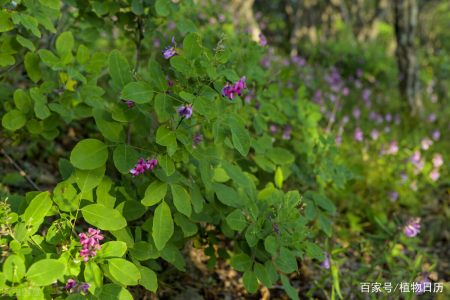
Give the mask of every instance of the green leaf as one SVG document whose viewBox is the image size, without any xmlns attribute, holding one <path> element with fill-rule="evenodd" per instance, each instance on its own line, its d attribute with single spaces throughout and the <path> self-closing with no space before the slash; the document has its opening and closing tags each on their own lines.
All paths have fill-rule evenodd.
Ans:
<svg viewBox="0 0 450 300">
<path fill-rule="evenodd" d="M 161 257 L 165 260 L 174 265 L 177 269 L 181 271 L 185 271 L 185 261 L 183 256 L 181 253 L 174 244 L 170 243 L 169 242 L 161 252 Z"/>
<path fill-rule="evenodd" d="M 75 181 L 78 187 L 81 191 L 83 193 L 89 191 L 90 191 L 99 185 L 102 180 L 104 176 L 105 170 L 105 165 L 102 166 L 96 169 L 90 170 L 84 170 L 76 169 L 75 174 Z"/>
<path fill-rule="evenodd" d="M 289 151 L 285 149 L 281 148 L 274 148 L 270 150 L 267 153 L 268 158 L 278 165 L 291 164 L 293 163 L 295 158 L 293 154 Z"/>
<path fill-rule="evenodd" d="M 101 289 L 98 295 L 96 295 L 98 299 L 102 299 L 121 300 L 133 300 L 133 296 L 132 295 L 127 289 L 116 284 L 105 284 Z"/>
<path fill-rule="evenodd" d="M 3 273 L 5 277 L 5 279 L 11 282 L 16 283 L 20 282 L 20 281 L 24 276 L 26 271 L 25 262 L 23 258 L 18 255 L 11 255 L 6 258 L 6 259 L 3 264 Z"/>
<path fill-rule="evenodd" d="M 176 146 L 176 137 L 175 133 L 164 126 L 160 126 L 157 131 L 156 134 L 156 142 L 160 145 L 169 147 L 174 145 L 175 144 Z"/>
<path fill-rule="evenodd" d="M 84 277 L 85 281 L 89 283 L 92 287 L 98 288 L 102 287 L 103 283 L 103 273 L 100 268 L 96 263 L 91 260 L 85 264 L 84 275 Z M 102 245 L 102 251 L 104 246 L 105 245 Z"/>
<path fill-rule="evenodd" d="M 277 240 L 274 236 L 270 235 L 266 237 L 264 241 L 264 246 L 267 252 L 268 252 L 272 255 L 275 255 L 278 248 L 278 244 Z"/>
<path fill-rule="evenodd" d="M 24 114 L 20 111 L 15 109 L 12 109 L 3 116 L 2 121 L 2 126 L 7 129 L 13 131 L 15 131 L 23 127 L 26 123 L 26 118 Z"/>
<path fill-rule="evenodd" d="M 232 188 L 223 184 L 219 184 L 217 183 L 213 185 L 213 188 L 216 193 L 218 200 L 224 204 L 232 207 L 239 208 L 244 206 L 243 202 L 240 198 L 237 192 Z"/>
<path fill-rule="evenodd" d="M 37 226 L 43 222 L 46 215 L 52 207 L 52 203 L 49 192 L 41 192 L 33 198 L 22 216 L 23 221 L 28 225 Z"/>
<path fill-rule="evenodd" d="M 56 40 L 56 49 L 58 53 L 61 58 L 66 56 L 66 55 L 70 54 L 74 46 L 74 38 L 72 32 L 68 31 L 61 33 Z"/>
<path fill-rule="evenodd" d="M 171 176 L 175 171 L 175 167 L 174 163 L 172 159 L 166 155 L 163 155 L 158 157 L 158 163 L 162 168 L 167 176 Z"/>
<path fill-rule="evenodd" d="M 297 300 L 299 299 L 298 292 L 290 283 L 288 278 L 284 275 L 282 274 L 280 275 L 282 284 L 284 289 L 288 295 L 292 300 Z"/>
<path fill-rule="evenodd" d="M 115 208 L 123 215 L 127 221 L 133 221 L 139 219 L 146 211 L 146 207 L 143 206 L 139 201 L 133 200 L 127 200 L 122 202 Z"/>
<path fill-rule="evenodd" d="M 306 253 L 309 257 L 322 261 L 325 259 L 324 251 L 317 245 L 311 242 L 305 242 L 306 246 Z"/>
<path fill-rule="evenodd" d="M 105 164 L 108 158 L 108 153 L 107 146 L 99 140 L 95 139 L 85 139 L 77 143 L 77 144 L 72 151 L 70 157 L 70 162 L 77 168 L 84 170 L 89 170 L 96 169 L 100 167 Z"/>
<path fill-rule="evenodd" d="M 183 215 L 179 213 L 175 213 L 177 214 L 174 214 L 174 220 L 177 225 L 182 229 L 185 238 L 193 235 L 197 233 L 197 228 L 196 224 L 192 223 L 188 218 Z"/>
<path fill-rule="evenodd" d="M 6 32 L 11 30 L 14 28 L 14 24 L 11 21 L 11 17 L 10 13 L 4 10 L 3 10 L 1 11 L 0 12 L 0 32 Z"/>
<path fill-rule="evenodd" d="M 127 223 L 124 217 L 116 210 L 105 206 L 101 204 L 92 204 L 87 206 L 86 206 L 81 209 L 83 216 L 86 222 L 100 229 L 104 230 L 113 231 L 121 229 L 125 227 Z"/>
<path fill-rule="evenodd" d="M 124 259 L 120 258 L 114 258 L 108 260 L 108 268 L 110 273 L 112 277 L 120 283 L 126 286 L 133 285 L 137 285 L 141 279 L 141 275 L 139 269 L 132 263 Z"/>
<path fill-rule="evenodd" d="M 281 246 L 279 255 L 276 258 L 275 262 L 276 264 L 282 272 L 287 273 L 291 273 L 297 271 L 298 268 L 297 261 L 294 255 L 291 251 L 284 247 L 282 247 Z"/>
<path fill-rule="evenodd" d="M 121 241 L 110 241 L 103 244 L 101 250 L 98 251 L 97 256 L 97 257 L 102 258 L 110 258 L 115 257 L 119 258 L 124 256 L 127 250 L 127 246 L 125 242 Z"/>
<path fill-rule="evenodd" d="M 275 183 L 277 187 L 281 189 L 283 185 L 283 181 L 284 179 L 282 169 L 279 167 L 277 167 L 275 173 Z"/>
<path fill-rule="evenodd" d="M 155 210 L 153 222 L 152 232 L 152 236 L 154 240 L 156 246 L 158 250 L 162 250 L 165 246 L 168 241 L 174 233 L 174 226 L 172 217 L 170 209 L 168 205 L 163 201 L 162 201 Z"/>
<path fill-rule="evenodd" d="M 24 47 L 29 49 L 30 51 L 34 51 L 35 49 L 35 47 L 33 43 L 28 39 L 20 35 L 17 35 L 16 38 L 17 42 Z"/>
<path fill-rule="evenodd" d="M 170 65 L 177 71 L 183 74 L 184 75 L 189 76 L 192 70 L 192 69 L 189 63 L 184 57 L 180 56 L 175 56 L 170 59 Z"/>
<path fill-rule="evenodd" d="M 254 267 L 254 271 L 259 281 L 269 288 L 272 286 L 272 281 L 269 272 L 265 266 L 259 263 L 255 263 Z"/>
<path fill-rule="evenodd" d="M 248 270 L 244 272 L 243 277 L 243 282 L 244 286 L 249 293 L 254 293 L 257 291 L 258 287 L 258 283 L 257 278 L 254 272 L 250 270 Z"/>
<path fill-rule="evenodd" d="M 109 72 L 111 76 L 114 89 L 120 90 L 126 85 L 132 81 L 133 81 L 129 64 L 127 60 L 121 53 L 119 50 L 112 50 L 109 56 Z"/>
<path fill-rule="evenodd" d="M 158 16 L 160 16 L 167 17 L 170 13 L 170 9 L 169 2 L 165 0 L 157 0 L 155 4 L 155 9 Z"/>
<path fill-rule="evenodd" d="M 171 189 L 173 200 L 173 202 L 177 210 L 188 217 L 190 217 L 192 212 L 191 201 L 191 197 L 187 191 L 182 187 L 180 185 L 174 184 L 172 186 L 171 184 Z"/>
<path fill-rule="evenodd" d="M 51 115 L 51 113 L 47 105 L 47 99 L 41 92 L 39 88 L 31 88 L 30 91 L 30 95 L 31 97 L 34 101 L 34 110 L 37 118 L 43 120 L 47 118 Z"/>
<path fill-rule="evenodd" d="M 15 59 L 13 55 L 6 53 L 0 53 L 0 67 L 4 67 L 12 65 L 15 63 Z"/>
<path fill-rule="evenodd" d="M 38 52 L 39 55 L 42 61 L 48 66 L 53 69 L 61 68 L 62 67 L 62 63 L 60 59 L 50 51 L 45 49 L 40 49 Z"/>
<path fill-rule="evenodd" d="M 324 195 L 319 193 L 314 192 L 310 192 L 315 203 L 317 205 L 321 207 L 326 211 L 332 213 L 333 213 L 336 211 L 336 207 L 333 202 Z"/>
<path fill-rule="evenodd" d="M 139 282 L 139 284 L 146 288 L 148 290 L 155 293 L 158 287 L 158 283 L 156 273 L 152 270 L 146 267 L 142 266 L 138 266 L 138 268 L 141 274 L 141 279 Z"/>
<path fill-rule="evenodd" d="M 42 77 L 42 74 L 39 65 L 40 60 L 39 55 L 35 54 L 37 53 L 28 52 L 25 56 L 24 61 L 24 66 L 29 78 L 35 83 L 39 81 Z"/>
<path fill-rule="evenodd" d="M 115 122 L 111 117 L 109 113 L 102 109 L 94 108 L 92 111 L 95 122 L 98 128 L 104 137 L 109 140 L 113 142 L 119 143 L 125 141 L 125 136 L 124 132 L 123 127 L 119 122 Z"/>
<path fill-rule="evenodd" d="M 139 81 L 137 82 L 131 82 L 126 85 L 123 89 L 121 94 L 121 98 L 125 100 L 131 100 L 138 104 L 150 103 L 153 97 L 153 90 L 151 86 L 147 83 L 143 81 Z"/>
<path fill-rule="evenodd" d="M 60 210 L 65 211 L 74 211 L 78 209 L 79 198 L 75 196 L 77 196 L 77 191 L 70 181 L 65 181 L 59 182 L 56 186 L 53 191 L 53 200 L 58 206 Z"/>
<path fill-rule="evenodd" d="M 243 214 L 241 210 L 237 209 L 236 209 L 226 217 L 226 221 L 230 228 L 234 230 L 239 231 L 243 230 L 247 225 L 247 223 L 246 219 Z"/>
<path fill-rule="evenodd" d="M 89 49 L 84 45 L 80 45 L 78 48 L 76 56 L 77 61 L 81 64 L 84 64 L 88 62 L 90 56 L 89 51 Z"/>
<path fill-rule="evenodd" d="M 156 95 L 154 103 L 154 108 L 160 123 L 164 122 L 170 119 L 171 115 L 173 112 L 172 102 L 168 96 L 164 93 L 162 93 Z"/>
<path fill-rule="evenodd" d="M 168 87 L 168 84 L 164 74 L 158 62 L 154 59 L 150 59 L 148 63 L 148 70 L 150 78 L 150 80 L 152 84 L 158 91 L 163 92 L 167 91 Z M 165 96 L 165 92 L 164 94 L 157 94 L 160 95 Z"/>
<path fill-rule="evenodd" d="M 251 269 L 253 262 L 251 258 L 246 254 L 245 253 L 241 253 L 236 255 L 235 255 L 231 258 L 230 263 L 232 267 L 238 271 L 239 271 L 243 272 Z"/>
<path fill-rule="evenodd" d="M 184 38 L 183 43 L 183 49 L 185 54 L 187 58 L 192 59 L 194 59 L 200 56 L 202 50 L 200 44 L 200 36 L 195 33 L 190 33 Z"/>
<path fill-rule="evenodd" d="M 144 198 L 141 201 L 142 204 L 146 206 L 150 206 L 154 205 L 158 203 L 165 197 L 167 190 L 167 184 L 159 181 L 155 180 L 148 186 L 145 192 Z"/>
<path fill-rule="evenodd" d="M 131 147 L 125 144 L 121 144 L 116 147 L 113 153 L 113 158 L 114 164 L 119 172 L 123 174 L 129 174 L 131 169 L 133 168 L 138 161 L 140 157 L 139 153 Z"/>
<path fill-rule="evenodd" d="M 26 276 L 27 280 L 36 285 L 41 286 L 46 286 L 50 285 L 59 278 L 63 276 L 65 272 L 65 268 L 66 268 L 64 263 L 58 260 L 54 259 L 45 259 L 35 262 L 28 270 Z"/>
<path fill-rule="evenodd" d="M 55 10 L 59 10 L 61 2 L 60 0 L 39 0 L 39 2 L 43 4 L 43 5 Z"/>
<path fill-rule="evenodd" d="M 14 93 L 13 99 L 14 97 L 14 102 L 17 108 L 24 113 L 28 113 L 30 111 L 31 107 L 31 100 L 26 91 L 25 91 L 21 89 L 17 89 Z"/>
<path fill-rule="evenodd" d="M 248 153 L 250 148 L 251 143 L 250 142 L 250 137 L 247 130 L 246 130 L 244 126 L 237 118 L 231 117 L 228 120 L 228 125 L 230 128 L 232 135 L 232 141 L 235 148 L 242 156 L 247 156 Z"/>
<path fill-rule="evenodd" d="M 139 241 L 140 242 L 136 242 L 132 248 L 130 248 L 130 253 L 133 258 L 140 261 L 144 261 L 150 259 L 155 259 L 159 257 L 160 255 L 154 244 L 149 242 Z"/>
</svg>

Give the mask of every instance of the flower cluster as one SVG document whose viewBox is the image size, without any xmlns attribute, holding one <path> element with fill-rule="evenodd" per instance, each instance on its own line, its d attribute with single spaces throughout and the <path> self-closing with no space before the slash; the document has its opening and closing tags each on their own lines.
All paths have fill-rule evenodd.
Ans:
<svg viewBox="0 0 450 300">
<path fill-rule="evenodd" d="M 100 230 L 96 230 L 92 228 L 90 228 L 89 227 L 87 235 L 86 233 L 80 233 L 79 236 L 80 242 L 82 246 L 82 250 L 80 251 L 80 255 L 86 263 L 89 259 L 89 257 L 94 257 L 96 254 L 97 250 L 100 250 L 101 248 L 99 241 L 103 240 L 104 237 L 101 235 Z"/>
<path fill-rule="evenodd" d="M 408 237 L 414 237 L 418 234 L 420 233 L 421 224 L 420 223 L 420 218 L 411 218 L 403 228 L 403 233 Z"/>
<path fill-rule="evenodd" d="M 131 100 L 121 100 L 129 107 L 127 108 L 131 108 L 135 106 L 135 102 Z"/>
<path fill-rule="evenodd" d="M 177 109 L 179 116 L 188 119 L 192 116 L 193 111 L 192 104 L 186 104 L 182 106 L 181 106 Z"/>
<path fill-rule="evenodd" d="M 241 96 L 242 94 L 242 90 L 246 88 L 246 82 L 245 84 L 246 78 L 245 76 L 244 76 L 240 78 L 235 84 L 231 85 L 227 83 L 223 88 L 222 91 L 222 96 L 227 97 L 231 100 L 233 100 L 236 95 Z"/>
<path fill-rule="evenodd" d="M 162 52 L 163 56 L 165 59 L 169 59 L 177 54 L 175 47 L 176 47 L 176 43 L 174 37 L 172 37 L 172 46 L 167 46 Z"/>
<path fill-rule="evenodd" d="M 71 293 L 81 293 L 79 292 L 87 293 L 88 290 L 90 286 L 88 283 L 78 283 L 73 279 L 69 279 L 67 282 L 66 286 L 65 284 L 65 289 L 69 291 Z"/>
<path fill-rule="evenodd" d="M 137 176 L 144 173 L 145 171 L 149 170 L 153 170 L 155 166 L 156 166 L 158 162 L 156 159 L 146 160 L 142 158 L 140 158 L 138 162 L 135 166 L 135 167 L 130 170 L 130 172 L 133 176 Z"/>
</svg>

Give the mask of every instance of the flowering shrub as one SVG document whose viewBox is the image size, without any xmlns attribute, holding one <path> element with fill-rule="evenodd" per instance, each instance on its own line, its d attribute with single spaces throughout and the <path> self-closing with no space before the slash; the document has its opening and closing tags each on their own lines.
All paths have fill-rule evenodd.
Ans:
<svg viewBox="0 0 450 300">
<path fill-rule="evenodd" d="M 2 10 L 2 42 L 9 52 L 0 58 L 2 67 L 23 63 L 25 72 L 8 74 L 6 82 L 11 98 L 2 104 L 2 123 L 7 139 L 17 144 L 32 139 L 36 139 L 39 151 L 51 150 L 56 140 L 67 139 L 71 154 L 59 157 L 58 166 L 61 179 L 52 190 L 5 197 L 2 209 L 2 245 L 6 256 L 0 276 L 0 288 L 3 294 L 24 299 L 47 299 L 78 294 L 95 296 L 100 299 L 132 299 L 129 288 L 139 285 L 151 292 L 157 292 L 159 274 L 167 263 L 182 271 L 186 269 L 184 250 L 192 244 L 207 255 L 211 266 L 222 259 L 242 274 L 243 284 L 249 293 L 255 292 L 260 284 L 270 287 L 279 281 L 291 299 L 298 298 L 287 275 L 299 270 L 298 261 L 309 258 L 322 262 L 325 258 L 324 249 L 315 242 L 323 234 L 331 236 L 331 215 L 335 213 L 335 205 L 325 196 L 325 189 L 342 188 L 348 176 L 344 168 L 336 164 L 333 140 L 323 134 L 318 126 L 321 115 L 318 106 L 308 101 L 305 87 L 285 89 L 270 80 L 271 75 L 259 66 L 267 42 L 262 35 L 259 44 L 232 34 L 220 36 L 185 17 L 195 12 L 190 5 L 157 0 L 153 6 L 144 8 L 139 1 L 126 2 L 88 3 L 69 2 L 60 7 L 59 1 L 24 1 Z M 170 44 L 161 52 L 161 44 Z"/>
</svg>

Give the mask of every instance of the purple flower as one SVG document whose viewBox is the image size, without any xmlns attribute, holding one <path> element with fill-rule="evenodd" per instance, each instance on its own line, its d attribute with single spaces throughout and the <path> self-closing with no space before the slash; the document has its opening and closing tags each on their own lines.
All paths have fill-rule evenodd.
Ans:
<svg viewBox="0 0 450 300">
<path fill-rule="evenodd" d="M 433 131 L 432 135 L 432 139 L 436 141 L 438 141 L 440 138 L 440 131 L 438 130 L 434 130 L 436 131 Z"/>
<path fill-rule="evenodd" d="M 371 92 L 370 90 L 366 88 L 367 89 L 364 89 L 362 93 L 362 97 L 363 101 L 368 102 L 370 99 Z"/>
<path fill-rule="evenodd" d="M 358 126 L 355 130 L 354 135 L 354 139 L 359 142 L 363 141 L 363 133 L 362 131 Z"/>
<path fill-rule="evenodd" d="M 389 197 L 391 201 L 391 202 L 395 202 L 398 198 L 399 194 L 398 196 L 398 192 L 394 191 L 392 191 L 389 193 Z"/>
<path fill-rule="evenodd" d="M 357 69 L 356 74 L 357 77 L 362 77 L 364 72 L 363 71 L 362 69 Z"/>
<path fill-rule="evenodd" d="M 348 87 L 344 87 L 341 92 L 343 96 L 348 96 L 349 94 L 349 88 Z"/>
<path fill-rule="evenodd" d="M 414 237 L 420 233 L 421 224 L 420 223 L 420 218 L 410 218 L 407 223 L 403 228 L 403 233 L 408 237 Z"/>
<path fill-rule="evenodd" d="M 342 144 L 342 135 L 336 135 L 335 140 L 336 145 L 339 146 Z"/>
<path fill-rule="evenodd" d="M 192 104 L 186 104 L 182 106 L 181 106 L 177 109 L 179 116 L 188 119 L 192 116 L 193 111 Z"/>
<path fill-rule="evenodd" d="M 231 100 L 233 100 L 236 95 L 241 96 L 244 89 L 246 89 L 246 77 L 244 76 L 238 80 L 235 84 L 231 85 L 228 83 L 223 87 L 222 92 L 222 96 L 229 98 Z"/>
<path fill-rule="evenodd" d="M 423 138 L 421 142 L 421 146 L 423 150 L 428 150 L 433 143 L 433 141 L 428 138 Z"/>
<path fill-rule="evenodd" d="M 434 155 L 432 160 L 433 164 L 434 167 L 437 168 L 441 167 L 443 164 L 443 159 L 442 155 L 437 153 L 437 154 Z"/>
<path fill-rule="evenodd" d="M 70 290 L 74 288 L 77 284 L 76 281 L 72 279 L 68 279 L 68 280 L 64 288 L 68 290 Z"/>
<path fill-rule="evenodd" d="M 396 142 L 395 140 L 391 142 L 388 149 L 387 153 L 393 155 L 397 153 L 398 151 L 399 150 L 397 140 Z"/>
<path fill-rule="evenodd" d="M 194 135 L 192 139 L 192 147 L 195 149 L 203 140 L 203 135 L 201 133 L 198 133 L 194 134 Z"/>
<path fill-rule="evenodd" d="M 326 252 L 324 253 L 325 257 L 324 261 L 321 263 L 321 267 L 326 268 L 324 269 L 329 269 L 330 267 L 330 257 L 329 253 Z"/>
<path fill-rule="evenodd" d="M 420 162 L 421 158 L 421 154 L 419 150 L 416 150 L 413 154 L 410 159 L 413 164 L 418 164 Z"/>
<path fill-rule="evenodd" d="M 276 134 L 278 131 L 278 126 L 274 124 L 272 124 L 269 126 L 269 130 L 272 134 Z"/>
<path fill-rule="evenodd" d="M 434 182 L 438 180 L 440 176 L 439 170 L 435 168 L 436 169 L 433 169 L 429 175 L 430 179 Z"/>
<path fill-rule="evenodd" d="M 417 295 L 423 294 L 427 289 L 430 291 L 431 291 L 431 282 L 426 275 L 423 275 L 421 279 L 418 283 L 414 282 L 413 285 L 413 292 Z"/>
<path fill-rule="evenodd" d="M 174 37 L 172 37 L 172 46 L 167 46 L 162 52 L 165 59 L 169 59 L 177 54 L 175 47 L 176 47 L 176 43 Z"/>
<path fill-rule="evenodd" d="M 265 36 L 261 33 L 259 33 L 259 44 L 262 46 L 266 46 L 267 44 L 267 40 Z"/>
<path fill-rule="evenodd" d="M 153 45 L 155 48 L 159 48 L 161 45 L 160 40 L 159 38 L 155 38 L 153 41 Z"/>
<path fill-rule="evenodd" d="M 82 246 L 82 250 L 80 251 L 80 255 L 86 263 L 89 259 L 89 257 L 93 257 L 96 255 L 96 251 L 101 249 L 101 245 L 100 245 L 99 241 L 103 240 L 104 237 L 101 235 L 100 230 L 96 230 L 92 228 L 88 228 L 88 233 L 80 233 L 79 236 L 80 242 Z"/>
<path fill-rule="evenodd" d="M 385 119 L 387 122 L 391 122 L 392 120 L 392 115 L 389 113 L 385 115 Z"/>
<path fill-rule="evenodd" d="M 135 106 L 135 102 L 131 100 L 124 100 L 124 101 L 128 107 L 129 108 L 131 108 Z"/>
<path fill-rule="evenodd" d="M 352 113 L 355 119 L 359 119 L 361 114 L 361 112 L 359 108 L 357 107 L 354 108 Z"/>
<path fill-rule="evenodd" d="M 377 140 L 378 139 L 380 134 L 379 134 L 378 130 L 374 129 L 373 129 L 370 134 L 372 139 L 375 140 Z"/>
<path fill-rule="evenodd" d="M 145 171 L 149 170 L 153 170 L 154 168 L 158 163 L 159 162 L 155 159 L 147 160 L 142 159 L 144 158 L 140 158 L 138 162 L 133 169 L 130 170 L 130 172 L 134 177 L 144 173 Z"/>
<path fill-rule="evenodd" d="M 83 283 L 81 286 L 81 290 L 85 293 L 87 293 L 88 290 L 90 286 L 88 283 Z"/>
<path fill-rule="evenodd" d="M 431 123 L 435 122 L 437 118 L 436 114 L 435 113 L 431 113 L 428 117 L 428 121 Z"/>
<path fill-rule="evenodd" d="M 285 126 L 282 136 L 282 139 L 286 140 L 290 140 L 291 138 L 292 129 L 291 126 L 287 125 L 288 126 Z"/>
</svg>

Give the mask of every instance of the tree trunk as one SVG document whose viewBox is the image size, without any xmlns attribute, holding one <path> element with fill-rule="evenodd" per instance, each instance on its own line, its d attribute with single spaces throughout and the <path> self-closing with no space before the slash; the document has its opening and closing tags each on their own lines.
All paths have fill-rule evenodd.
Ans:
<svg viewBox="0 0 450 300">
<path fill-rule="evenodd" d="M 253 8 L 254 0 L 232 0 L 230 6 L 232 13 L 234 17 L 234 24 L 235 28 L 243 27 L 248 30 L 251 36 L 254 41 L 259 41 L 259 35 L 261 31 L 255 18 L 253 12 Z"/>
<path fill-rule="evenodd" d="M 418 7 L 417 4 L 417 0 L 394 0 L 395 24 L 395 29 L 397 45 L 396 53 L 399 75 L 399 89 L 401 98 L 408 103 L 412 114 L 416 115 L 422 112 L 422 104 L 419 91 L 418 66 L 414 39 L 416 35 Z"/>
</svg>

